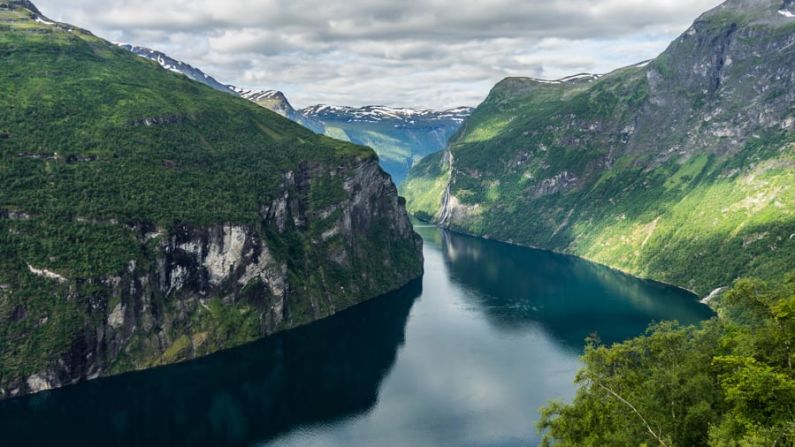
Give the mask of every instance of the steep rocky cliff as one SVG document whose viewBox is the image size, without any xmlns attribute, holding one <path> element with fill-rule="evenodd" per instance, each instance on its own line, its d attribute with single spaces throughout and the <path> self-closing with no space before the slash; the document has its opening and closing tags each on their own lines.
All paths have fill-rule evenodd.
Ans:
<svg viewBox="0 0 795 447">
<path fill-rule="evenodd" d="M 413 231 L 402 200 L 372 150 L 319 136 L 243 99 L 224 94 L 169 72 L 76 28 L 46 20 L 29 2 L 0 0 L 0 154 L 0 398 L 12 397 L 114 374 L 194 358 L 310 322 L 402 286 L 422 274 L 421 240 Z"/>
<path fill-rule="evenodd" d="M 404 189 L 412 212 L 455 229 L 503 240 L 576 254 L 640 275 L 666 281 L 704 293 L 743 275 L 778 276 L 795 264 L 795 110 L 795 16 L 791 0 L 731 0 L 703 15 L 658 58 L 601 76 L 582 75 L 556 81 L 512 77 L 499 83 L 463 126 L 446 153 L 428 157 L 414 169 Z"/>
</svg>

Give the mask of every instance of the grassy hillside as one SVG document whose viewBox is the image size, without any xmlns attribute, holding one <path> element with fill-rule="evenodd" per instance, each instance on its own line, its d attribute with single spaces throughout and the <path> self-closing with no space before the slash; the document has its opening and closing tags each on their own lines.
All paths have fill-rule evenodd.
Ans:
<svg viewBox="0 0 795 447">
<path fill-rule="evenodd" d="M 637 274 L 686 287 L 703 294 L 740 276 L 779 277 L 795 263 L 795 121 L 792 66 L 795 49 L 789 42 L 795 28 L 795 20 L 778 13 L 780 1 L 747 2 L 733 0 L 705 15 L 653 62 L 615 71 L 596 80 L 588 78 L 557 82 L 512 78 L 499 83 L 450 144 L 446 166 L 433 167 L 440 157 L 425 160 L 414 169 L 403 189 L 413 213 L 436 218 L 448 227 L 489 237 L 571 253 Z"/>
<path fill-rule="evenodd" d="M 407 209 L 417 218 L 424 221 L 432 221 L 441 211 L 443 199 L 450 180 L 449 150 L 429 155 L 418 162 L 410 171 L 409 178 L 400 186 L 401 194 L 407 199 Z"/>
<path fill-rule="evenodd" d="M 304 159 L 331 160 L 344 157 L 374 157 L 372 150 L 315 136 L 310 131 L 242 99 L 221 94 L 158 67 L 77 29 L 71 32 L 32 21 L 22 9 L 3 12 L 0 33 L 3 69 L 0 73 L 0 130 L 2 134 L 3 174 L 0 200 L 5 206 L 37 214 L 89 216 L 95 218 L 142 218 L 165 224 L 180 219 L 194 222 L 239 221 L 255 218 L 262 199 L 274 191 L 282 172 Z"/>
</svg>

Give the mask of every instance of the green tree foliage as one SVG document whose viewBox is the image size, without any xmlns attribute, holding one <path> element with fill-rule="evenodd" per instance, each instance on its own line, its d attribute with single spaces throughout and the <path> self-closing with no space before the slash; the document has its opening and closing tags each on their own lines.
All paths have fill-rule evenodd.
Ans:
<svg viewBox="0 0 795 447">
<path fill-rule="evenodd" d="M 718 301 L 718 317 L 695 327 L 684 327 L 674 323 L 663 323 L 651 327 L 645 336 L 608 347 L 593 339 L 589 340 L 583 359 L 585 366 L 577 375 L 578 393 L 571 404 L 554 402 L 542 409 L 538 428 L 545 434 L 543 446 L 713 446 L 720 447 L 795 446 L 795 372 L 792 367 L 793 359 L 792 344 L 795 339 L 795 274 L 779 286 L 772 287 L 758 280 L 740 280 Z"/>
</svg>

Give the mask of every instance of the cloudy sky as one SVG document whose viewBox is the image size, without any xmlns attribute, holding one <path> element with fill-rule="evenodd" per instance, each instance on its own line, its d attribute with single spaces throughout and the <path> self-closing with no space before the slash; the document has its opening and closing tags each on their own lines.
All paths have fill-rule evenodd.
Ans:
<svg viewBox="0 0 795 447">
<path fill-rule="evenodd" d="M 507 76 L 526 76 L 553 79 L 581 72 L 601 73 L 656 56 L 701 13 L 721 3 L 716 0 L 173 0 L 34 0 L 43 13 L 52 18 L 84 27 L 107 39 L 155 48 L 201 69 L 222 81 L 247 88 L 283 90 L 296 107 L 322 103 L 354 106 L 372 104 L 440 108 L 479 104 L 494 83 Z"/>
</svg>

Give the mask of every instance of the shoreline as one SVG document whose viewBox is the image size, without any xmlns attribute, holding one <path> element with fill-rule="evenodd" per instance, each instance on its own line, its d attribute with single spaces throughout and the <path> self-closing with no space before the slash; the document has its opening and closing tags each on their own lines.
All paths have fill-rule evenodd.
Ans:
<svg viewBox="0 0 795 447">
<path fill-rule="evenodd" d="M 686 287 L 635 274 L 622 269 L 595 261 L 586 257 L 531 245 L 497 239 L 460 230 L 450 228 L 417 219 L 416 222 L 426 227 L 434 227 L 456 234 L 500 243 L 518 247 L 531 249 L 563 256 L 570 257 L 597 265 L 636 279 L 653 282 L 658 284 L 679 289 L 687 292 L 693 295 L 697 300 L 701 302 L 706 298 L 714 294 L 716 290 L 725 289 L 729 286 L 722 286 L 703 296 L 700 294 Z"/>
</svg>

